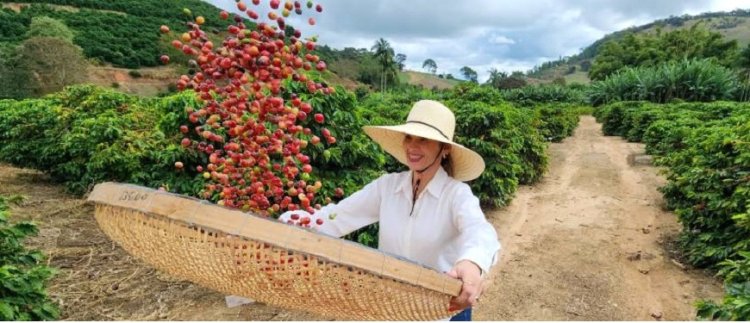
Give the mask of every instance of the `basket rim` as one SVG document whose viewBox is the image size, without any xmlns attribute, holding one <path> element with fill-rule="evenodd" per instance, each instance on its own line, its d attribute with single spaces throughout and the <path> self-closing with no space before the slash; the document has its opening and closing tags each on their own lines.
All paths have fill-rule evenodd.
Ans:
<svg viewBox="0 0 750 323">
<path fill-rule="evenodd" d="M 260 242 L 279 248 L 313 256 L 344 266 L 350 266 L 372 274 L 452 296 L 459 296 L 462 282 L 432 268 L 406 258 L 313 230 L 291 225 L 252 213 L 226 207 L 193 197 L 154 189 L 127 183 L 105 182 L 96 185 L 87 198 L 87 202 L 132 210 L 160 220 L 179 222 L 191 227 L 197 227 L 210 231 L 218 232 L 239 238 Z M 286 243 L 279 243 L 280 233 L 286 233 Z M 256 226 L 266 226 L 271 233 L 258 230 Z M 376 268 L 378 258 L 382 258 L 379 273 Z M 412 279 L 399 275 L 398 273 L 410 274 Z M 334 254 L 333 248 L 338 248 L 338 260 Z M 191 211 L 185 212 L 185 206 L 192 206 Z M 233 224 L 236 229 L 228 229 L 228 223 Z M 355 256 L 344 256 L 345 250 Z M 416 270 L 416 280 L 413 278 Z M 241 222 L 245 223 L 237 226 Z"/>
</svg>

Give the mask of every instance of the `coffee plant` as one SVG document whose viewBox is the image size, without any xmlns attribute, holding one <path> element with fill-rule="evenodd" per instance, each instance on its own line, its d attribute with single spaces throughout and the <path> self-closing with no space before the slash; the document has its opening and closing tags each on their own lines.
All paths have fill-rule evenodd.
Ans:
<svg viewBox="0 0 750 323">
<path fill-rule="evenodd" d="M 23 240 L 28 236 L 37 234 L 38 230 L 35 225 L 29 222 L 21 222 L 13 224 L 9 223 L 9 203 L 20 201 L 20 197 L 12 197 L 0 196 L 0 320 L 7 321 L 56 320 L 59 316 L 59 310 L 56 304 L 50 300 L 45 289 L 45 284 L 52 275 L 54 271 L 43 263 L 44 257 L 40 251 L 26 249 L 23 245 Z"/>
<path fill-rule="evenodd" d="M 747 320 L 750 307 L 748 301 L 750 297 L 748 257 L 750 248 L 750 136 L 750 104 L 725 102 L 705 103 L 686 103 L 659 105 L 641 102 L 621 102 L 599 108 L 596 113 L 606 133 L 628 136 L 630 140 L 641 140 L 646 143 L 646 151 L 657 155 L 657 164 L 666 167 L 667 184 L 660 189 L 669 208 L 674 210 L 683 226 L 682 232 L 678 240 L 687 261 L 696 266 L 720 268 L 719 275 L 725 277 L 726 294 L 723 304 L 702 301 L 698 303 L 699 316 L 703 318 L 727 320 Z"/>
</svg>

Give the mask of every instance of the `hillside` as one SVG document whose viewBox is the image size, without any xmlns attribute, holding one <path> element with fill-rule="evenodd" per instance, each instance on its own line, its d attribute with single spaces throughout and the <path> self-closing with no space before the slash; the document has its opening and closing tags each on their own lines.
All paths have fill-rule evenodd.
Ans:
<svg viewBox="0 0 750 323">
<path fill-rule="evenodd" d="M 179 76 L 181 69 L 173 67 L 155 67 L 143 68 L 135 70 L 123 68 L 91 66 L 89 70 L 89 82 L 104 87 L 112 87 L 125 93 L 143 96 L 154 96 L 169 91 L 170 87 Z M 423 87 L 427 89 L 450 89 L 462 81 L 445 79 L 432 74 L 414 71 L 402 71 L 399 78 L 402 83 Z M 349 90 L 354 90 L 359 87 L 366 87 L 368 86 L 351 78 L 332 72 L 328 72 L 320 76 L 331 84 L 341 86 Z"/>
<path fill-rule="evenodd" d="M 183 13 L 183 8 L 191 8 L 193 16 L 217 17 L 220 9 L 199 0 L 162 1 L 146 0 L 97 1 L 89 0 L 30 0 L 22 2 L 0 0 L 3 6 L 0 16 L 0 42 L 18 44 L 26 39 L 32 17 L 46 16 L 63 22 L 75 35 L 73 43 L 82 48 L 86 57 L 103 64 L 110 64 L 115 67 L 134 68 L 160 66 L 158 58 L 161 54 L 174 51 L 169 45 L 170 38 L 160 36 L 158 31 L 160 25 L 167 25 L 174 30 L 184 30 L 185 21 L 192 18 Z M 207 19 L 204 29 L 210 30 L 222 27 L 217 19 Z"/>
<path fill-rule="evenodd" d="M 159 35 L 159 26 L 166 25 L 176 32 L 186 29 L 184 22 L 200 15 L 207 17 L 203 30 L 211 31 L 208 36 L 217 44 L 225 35 L 223 22 L 216 18 L 221 10 L 208 3 L 198 0 L 176 0 L 170 1 L 138 0 L 105 1 L 83 0 L 37 0 L 15 1 L 0 0 L 0 53 L 16 46 L 28 38 L 27 34 L 32 17 L 47 16 L 63 22 L 75 35 L 72 42 L 82 49 L 89 63 L 88 82 L 101 86 L 114 88 L 126 93 L 144 96 L 152 96 L 169 90 L 172 83 L 188 70 L 186 58 L 169 45 L 176 34 Z M 378 77 L 371 67 L 365 67 L 362 57 L 348 59 L 320 54 L 331 63 L 329 71 L 320 76 L 330 84 L 339 85 L 351 90 L 369 85 L 360 81 L 364 68 L 368 70 L 371 79 Z M 419 85 L 429 88 L 450 88 L 458 82 L 441 79 L 428 73 L 407 72 L 399 77 L 403 83 Z M 158 59 L 161 54 L 168 54 L 172 59 L 169 67 L 162 66 Z M 371 56 L 367 50 L 362 50 L 357 55 Z M 190 14 L 184 13 L 183 8 L 190 8 Z M 329 54 L 336 51 L 328 49 Z"/>
<path fill-rule="evenodd" d="M 567 83 L 588 83 L 587 67 L 596 55 L 598 47 L 610 40 L 620 38 L 629 33 L 642 34 L 653 33 L 660 29 L 663 33 L 679 29 L 687 29 L 697 24 L 701 24 L 710 31 L 720 33 L 728 40 L 736 40 L 740 48 L 744 48 L 750 44 L 750 10 L 736 10 L 731 12 L 706 13 L 694 16 L 687 15 L 679 17 L 670 17 L 639 26 L 629 28 L 609 34 L 598 40 L 582 50 L 579 54 L 556 61 L 547 62 L 535 68 L 529 76 L 545 80 L 550 80 L 560 77 L 564 77 Z"/>
<path fill-rule="evenodd" d="M 74 34 L 72 43 L 81 48 L 88 63 L 88 71 L 86 81 L 104 87 L 111 87 L 130 94 L 150 96 L 165 92 L 180 74 L 187 72 L 186 59 L 168 44 L 176 35 L 164 36 L 159 34 L 159 27 L 166 24 L 174 31 L 185 30 L 185 22 L 195 16 L 217 17 L 220 9 L 199 0 L 158 1 L 150 0 L 97 1 L 89 0 L 40 0 L 10 1 L 0 0 L 0 57 L 5 56 L 28 38 L 32 18 L 46 16 L 64 23 Z M 173 64 L 165 68 L 159 61 L 159 56 L 166 53 L 173 57 Z M 216 30 L 220 27 L 218 19 L 207 19 L 205 26 L 206 30 Z M 182 11 L 184 7 L 192 9 L 191 16 Z"/>
<path fill-rule="evenodd" d="M 112 67 L 101 67 L 91 66 L 88 71 L 88 79 L 90 83 L 103 87 L 111 87 L 125 93 L 132 94 L 145 97 L 150 96 L 155 96 L 170 91 L 170 85 L 175 83 L 180 74 L 178 70 L 172 67 L 163 67 L 143 68 L 136 70 Z"/>
<path fill-rule="evenodd" d="M 402 82 L 413 85 L 421 86 L 427 89 L 437 88 L 438 89 L 449 89 L 453 87 L 462 81 L 454 79 L 449 79 L 441 78 L 433 74 L 415 71 L 404 71 L 401 73 L 402 77 Z"/>
</svg>

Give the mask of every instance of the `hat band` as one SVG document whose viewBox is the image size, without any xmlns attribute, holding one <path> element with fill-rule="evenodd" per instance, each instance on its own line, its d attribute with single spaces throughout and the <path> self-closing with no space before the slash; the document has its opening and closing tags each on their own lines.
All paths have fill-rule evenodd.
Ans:
<svg viewBox="0 0 750 323">
<path fill-rule="evenodd" d="M 406 121 L 406 123 L 416 123 L 424 125 L 429 127 L 435 130 L 441 135 L 449 141 L 451 141 L 451 139 L 446 136 L 441 130 L 434 126 L 424 122 L 409 120 L 411 121 Z"/>
</svg>

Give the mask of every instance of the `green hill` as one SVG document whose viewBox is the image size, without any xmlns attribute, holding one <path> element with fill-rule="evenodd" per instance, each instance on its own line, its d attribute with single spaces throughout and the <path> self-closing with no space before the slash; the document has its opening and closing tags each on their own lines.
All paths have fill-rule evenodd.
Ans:
<svg viewBox="0 0 750 323">
<path fill-rule="evenodd" d="M 82 81 L 105 87 L 115 88 L 122 92 L 144 96 L 151 96 L 168 91 L 177 78 L 188 71 L 187 56 L 179 54 L 169 43 L 179 36 L 178 32 L 187 30 L 186 22 L 200 16 L 208 17 L 203 27 L 214 41 L 218 41 L 226 27 L 218 18 L 220 9 L 200 0 L 171 0 L 167 1 L 141 0 L 100 1 L 96 0 L 29 0 L 18 2 L 0 0 L 0 61 L 8 62 L 18 46 L 28 39 L 32 18 L 49 17 L 64 23 L 73 34 L 72 44 L 80 47 L 88 65 L 87 72 Z M 168 54 L 172 59 L 172 64 L 164 67 L 158 59 L 162 54 Z M 164 35 L 159 32 L 160 25 L 168 25 L 175 33 Z M 186 13 L 183 8 L 191 8 Z"/>
<path fill-rule="evenodd" d="M 64 22 L 75 34 L 74 43 L 83 49 L 84 54 L 89 58 L 104 64 L 110 64 L 115 67 L 134 68 L 156 66 L 160 64 L 158 59 L 160 55 L 166 52 L 175 51 L 169 45 L 170 39 L 159 34 L 159 26 L 167 25 L 173 30 L 183 30 L 185 22 L 188 18 L 183 12 L 183 8 L 190 8 L 195 16 L 217 17 L 220 9 L 199 0 L 172 0 L 168 1 L 138 0 L 101 1 L 97 0 L 30 0 L 23 2 L 15 2 L 0 0 L 3 8 L 0 12 L 0 42 L 9 43 L 19 43 L 24 40 L 32 17 L 47 16 Z M 221 28 L 218 19 L 208 19 L 204 28 L 208 30 Z"/>
<path fill-rule="evenodd" d="M 737 10 L 730 12 L 723 12 L 705 13 L 693 16 L 687 15 L 662 19 L 643 25 L 626 29 L 609 34 L 585 48 L 578 54 L 555 61 L 546 62 L 526 74 L 531 77 L 549 81 L 559 77 L 565 78 L 567 83 L 589 83 L 587 73 L 588 67 L 596 55 L 599 47 L 608 41 L 618 39 L 630 33 L 640 34 L 647 33 L 654 33 L 658 30 L 665 32 L 681 29 L 687 29 L 697 24 L 701 24 L 710 31 L 720 33 L 728 40 L 736 40 L 741 48 L 747 47 L 750 42 L 750 10 Z"/>
<path fill-rule="evenodd" d="M 28 38 L 27 34 L 33 17 L 46 16 L 63 22 L 74 34 L 73 43 L 82 49 L 89 62 L 88 82 L 101 86 L 116 88 L 123 92 L 145 96 L 150 96 L 165 92 L 178 77 L 188 71 L 187 58 L 169 44 L 178 34 L 161 35 L 158 27 L 166 24 L 175 33 L 187 29 L 185 22 L 197 16 L 207 17 L 204 28 L 217 44 L 225 35 L 226 22 L 217 19 L 220 9 L 200 0 L 124 0 L 112 1 L 90 0 L 38 0 L 14 1 L 0 0 L 0 58 Z M 379 77 L 380 69 L 367 49 L 334 50 L 322 45 L 318 51 L 320 56 L 329 63 L 329 72 L 323 73 L 322 77 L 331 84 L 340 85 L 352 90 L 359 87 L 373 87 Z M 434 75 L 416 72 L 400 72 L 399 79 L 402 83 L 420 85 L 429 88 L 449 88 L 459 82 L 440 78 Z M 168 54 L 172 59 L 169 66 L 162 66 L 158 58 L 163 54 Z M 184 13 L 183 8 L 190 8 L 190 14 Z"/>
</svg>

